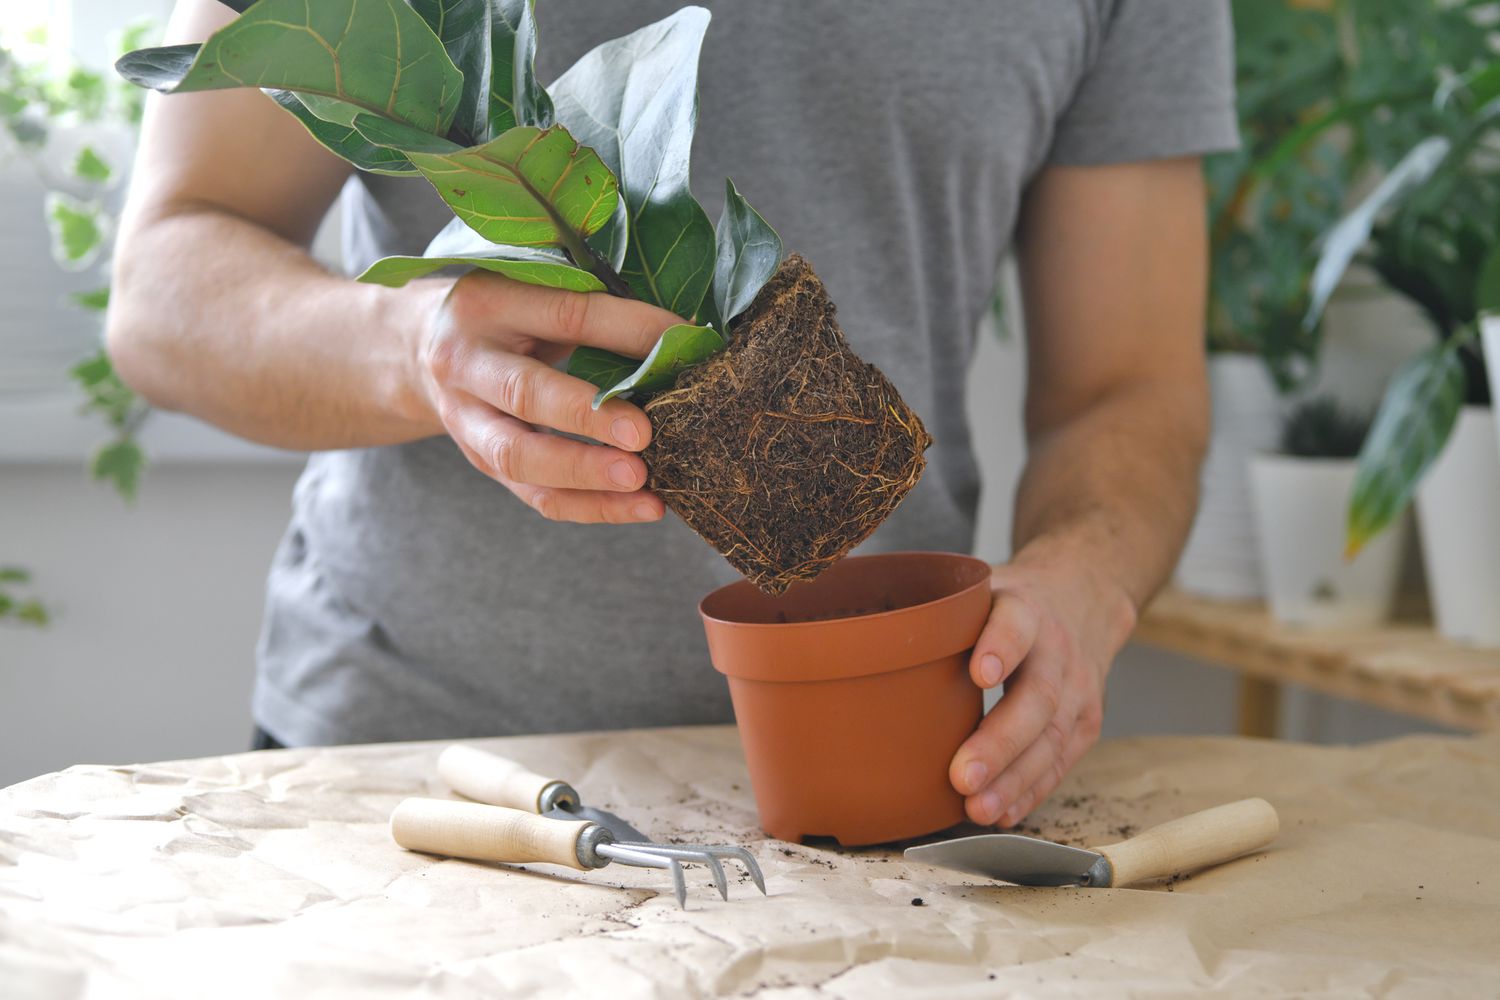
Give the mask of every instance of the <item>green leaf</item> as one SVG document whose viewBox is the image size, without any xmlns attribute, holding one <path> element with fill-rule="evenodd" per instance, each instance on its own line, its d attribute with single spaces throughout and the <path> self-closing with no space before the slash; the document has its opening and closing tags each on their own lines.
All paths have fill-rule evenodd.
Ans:
<svg viewBox="0 0 1500 1000">
<path fill-rule="evenodd" d="M 1396 165 L 1370 194 L 1326 234 L 1317 264 L 1310 281 L 1310 304 L 1303 321 L 1306 330 L 1316 327 L 1328 302 L 1359 250 L 1365 246 L 1376 223 L 1383 213 L 1419 187 L 1439 168 L 1451 149 L 1451 143 L 1445 137 L 1433 136 L 1419 143 Z"/>
<path fill-rule="evenodd" d="M 781 264 L 783 247 L 779 236 L 739 193 L 731 180 L 726 178 L 726 201 L 716 232 L 717 255 L 713 285 L 714 304 L 726 332 L 728 323 L 750 306 L 761 289 Z"/>
<path fill-rule="evenodd" d="M 351 126 L 326 120 L 313 111 L 310 102 L 314 95 L 300 95 L 287 90 L 268 89 L 264 92 L 296 118 L 312 136 L 324 146 L 359 169 L 375 173 L 394 175 L 417 173 L 416 169 L 399 150 L 371 142 Z M 319 98 L 320 106 L 325 112 L 332 113 L 332 106 L 341 103 L 329 98 Z"/>
<path fill-rule="evenodd" d="M 38 600 L 30 599 L 23 602 L 17 606 L 14 613 L 16 618 L 21 621 L 38 626 L 44 626 L 49 623 L 50 617 L 46 609 Z"/>
<path fill-rule="evenodd" d="M 73 164 L 72 171 L 74 175 L 84 180 L 100 183 L 108 181 L 112 174 L 112 170 L 109 164 L 90 146 L 84 146 L 79 152 Z"/>
<path fill-rule="evenodd" d="M 375 115 L 362 113 L 354 116 L 353 125 L 357 132 L 371 142 L 406 154 L 416 151 L 438 154 L 445 154 L 461 151 L 463 147 L 442 136 L 429 133 L 401 122 Z"/>
<path fill-rule="evenodd" d="M 1345 557 L 1352 558 L 1368 541 L 1392 522 L 1407 506 L 1420 479 L 1445 445 L 1465 398 L 1466 378 L 1457 348 L 1463 338 L 1456 337 L 1425 350 L 1397 373 L 1386 393 L 1361 452 L 1348 513 Z"/>
<path fill-rule="evenodd" d="M 169 46 L 126 53 L 115 66 L 132 83 L 169 93 L 253 86 L 273 90 L 289 90 L 334 98 L 433 134 L 446 134 L 458 109 L 463 90 L 463 76 L 421 16 L 401 0 L 260 0 L 202 44 Z"/>
<path fill-rule="evenodd" d="M 0 570 L 0 583 L 28 583 L 31 579 L 31 572 L 21 567 L 11 566 L 2 566 Z"/>
<path fill-rule="evenodd" d="M 714 227 L 689 192 L 689 158 L 697 117 L 697 67 L 703 34 L 710 20 L 707 10 L 688 6 L 668 17 L 624 37 L 606 42 L 586 54 L 550 87 L 559 121 L 568 126 L 581 141 L 597 151 L 618 178 L 627 204 L 630 237 L 622 274 L 642 298 L 686 317 L 695 315 L 712 279 Z"/>
<path fill-rule="evenodd" d="M 656 392 L 671 387 L 681 372 L 707 359 L 725 346 L 724 338 L 712 328 L 687 324 L 678 324 L 667 328 L 650 352 L 629 375 L 596 394 L 592 405 L 596 409 L 610 399 L 628 392 L 639 394 Z M 586 356 L 581 363 L 586 366 L 596 360 Z"/>
<path fill-rule="evenodd" d="M 91 311 L 105 311 L 109 305 L 110 288 L 106 286 L 101 288 L 87 292 L 73 293 L 70 297 L 75 304 L 84 309 Z"/>
<path fill-rule="evenodd" d="M 1491 251 L 1481 267 L 1476 283 L 1476 313 L 1480 315 L 1500 315 L 1500 245 L 1496 245 Z M 1500 359 L 1496 359 L 1491 363 L 1500 364 Z"/>
<path fill-rule="evenodd" d="M 123 430 L 143 418 L 145 406 L 137 395 L 118 378 L 106 353 L 102 350 L 81 361 L 70 370 L 70 375 L 85 393 L 84 412 L 95 412 L 103 416 L 107 423 L 118 430 Z"/>
<path fill-rule="evenodd" d="M 113 368 L 107 355 L 102 350 L 79 362 L 70 370 L 70 374 L 84 389 L 90 389 L 100 385 L 113 377 Z"/>
<path fill-rule="evenodd" d="M 113 442 L 102 447 L 95 453 L 90 466 L 91 475 L 95 481 L 111 483 L 119 494 L 127 501 L 133 501 L 136 496 L 140 476 L 145 464 L 145 455 L 133 440 L 126 439 Z"/>
<path fill-rule="evenodd" d="M 452 137 L 466 145 L 484 142 L 490 138 L 491 22 L 491 0 L 409 0 L 410 4 L 422 17 L 442 43 L 450 59 L 463 75 L 463 86 L 452 128 L 457 135 Z"/>
<path fill-rule="evenodd" d="M 556 121 L 552 99 L 536 78 L 534 65 L 537 37 L 534 0 L 500 0 L 507 22 L 512 28 L 514 37 L 512 74 L 513 110 L 516 124 L 547 128 Z"/>
<path fill-rule="evenodd" d="M 520 125 L 488 143 L 466 149 L 453 148 L 439 151 L 430 143 L 423 149 L 401 147 L 462 221 L 492 243 L 520 246 L 562 246 L 579 262 L 589 259 L 584 239 L 604 226 L 614 213 L 618 197 L 615 179 L 594 151 L 580 144 L 560 125 L 544 130 Z M 355 124 L 369 137 L 375 138 L 383 132 L 369 132 L 363 115 Z"/>
<path fill-rule="evenodd" d="M 104 224 L 97 206 L 74 198 L 61 192 L 51 191 L 46 196 L 45 207 L 52 238 L 52 254 L 61 266 L 71 270 L 84 268 L 94 259 L 104 240 Z"/>
<path fill-rule="evenodd" d="M 581 292 L 604 291 L 604 286 L 594 275 L 573 266 L 560 254 L 529 248 L 496 246 L 492 253 L 433 257 L 392 256 L 376 261 L 356 280 L 399 288 L 410 281 L 450 266 L 469 266 L 501 274 L 507 277 L 530 284 Z"/>
<path fill-rule="evenodd" d="M 610 388 L 630 376 L 641 364 L 640 359 L 631 358 L 598 348 L 588 347 L 578 347 L 570 356 L 567 367 L 567 374 L 585 380 L 602 390 Z"/>
</svg>

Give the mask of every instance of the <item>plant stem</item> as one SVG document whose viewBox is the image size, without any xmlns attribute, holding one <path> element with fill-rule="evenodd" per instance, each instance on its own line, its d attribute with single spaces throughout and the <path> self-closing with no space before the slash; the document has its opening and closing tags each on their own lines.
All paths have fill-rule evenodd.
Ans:
<svg viewBox="0 0 1500 1000">
<path fill-rule="evenodd" d="M 549 198 L 538 191 L 528 178 L 517 169 L 511 172 L 520 185 L 533 197 L 546 213 L 562 239 L 563 248 L 575 265 L 592 273 L 601 280 L 610 294 L 625 298 L 635 298 L 629 286 L 607 261 L 590 247 L 582 233 L 569 224 Z"/>
<path fill-rule="evenodd" d="M 606 259 L 584 241 L 583 250 L 586 255 L 586 261 L 580 262 L 575 258 L 575 263 L 589 271 L 601 280 L 610 294 L 624 298 L 636 298 L 629 285 L 610 264 Z"/>
</svg>

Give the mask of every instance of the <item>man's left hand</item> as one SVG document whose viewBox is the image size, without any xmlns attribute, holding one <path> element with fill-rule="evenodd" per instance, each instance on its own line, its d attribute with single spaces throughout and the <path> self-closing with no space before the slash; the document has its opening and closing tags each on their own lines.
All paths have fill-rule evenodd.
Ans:
<svg viewBox="0 0 1500 1000">
<path fill-rule="evenodd" d="M 950 781 L 965 796 L 967 813 L 977 824 L 1013 826 L 1050 794 L 1099 736 L 1103 717 L 1105 679 L 1113 659 L 1135 626 L 1136 610 L 1125 590 L 1090 566 L 1082 546 L 1052 543 L 1038 538 L 1009 563 L 995 567 L 992 574 L 993 606 L 969 664 L 973 680 L 986 690 L 1005 683 L 1004 696 L 957 752 L 950 766 Z"/>
</svg>

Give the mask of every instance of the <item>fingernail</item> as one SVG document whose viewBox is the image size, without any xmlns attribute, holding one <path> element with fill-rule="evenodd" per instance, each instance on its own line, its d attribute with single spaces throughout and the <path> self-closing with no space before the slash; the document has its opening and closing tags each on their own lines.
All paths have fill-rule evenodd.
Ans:
<svg viewBox="0 0 1500 1000">
<path fill-rule="evenodd" d="M 633 422 L 625 418 L 618 418 L 613 421 L 611 429 L 616 442 L 625 449 L 632 450 L 639 448 L 641 441 L 640 433 Z"/>
<path fill-rule="evenodd" d="M 1004 816 L 1000 818 L 998 825 L 1005 827 L 1012 827 L 1019 821 L 1020 817 L 1016 814 L 1016 810 L 1013 808 L 1006 812 Z M 999 804 L 997 801 L 996 808 L 998 810 Z"/>
<path fill-rule="evenodd" d="M 979 790 L 983 785 L 988 772 L 986 767 L 982 762 L 972 761 L 966 765 L 964 772 L 965 783 L 971 793 Z"/>
<path fill-rule="evenodd" d="M 634 508 L 634 514 L 639 520 L 646 521 L 654 521 L 658 519 L 658 514 L 656 509 L 653 505 L 643 502 L 638 504 Z"/>
<path fill-rule="evenodd" d="M 637 476 L 630 464 L 623 461 L 618 461 L 611 464 L 609 471 L 610 479 L 616 484 L 625 488 L 634 488 L 637 484 Z"/>
<path fill-rule="evenodd" d="M 980 669 L 981 678 L 984 686 L 990 687 L 1000 683 L 1003 667 L 1001 662 L 996 654 L 986 654 L 981 658 Z"/>
<path fill-rule="evenodd" d="M 980 798 L 979 811 L 987 822 L 994 822 L 1000 812 L 1002 805 L 1000 794 L 994 789 L 983 794 Z"/>
</svg>

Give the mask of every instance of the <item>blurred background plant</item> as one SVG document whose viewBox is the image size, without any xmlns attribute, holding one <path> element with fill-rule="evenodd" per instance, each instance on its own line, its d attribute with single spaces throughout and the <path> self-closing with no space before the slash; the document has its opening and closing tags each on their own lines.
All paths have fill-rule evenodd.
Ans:
<svg viewBox="0 0 1500 1000">
<path fill-rule="evenodd" d="M 1351 192 L 1386 174 L 1424 139 L 1449 129 L 1470 85 L 1495 57 L 1491 28 L 1500 17 L 1500 2 L 1487 0 L 1234 0 L 1238 96 L 1243 144 L 1240 150 L 1208 158 L 1205 167 L 1210 193 L 1211 290 L 1207 325 L 1209 350 L 1260 355 L 1282 392 L 1293 389 L 1315 370 L 1321 343 L 1321 309 L 1311 310 L 1318 241 L 1344 216 Z M 1400 292 L 1433 279 L 1438 259 L 1415 263 L 1430 248 L 1408 234 L 1402 253 L 1370 261 L 1378 274 Z M 1471 190 L 1469 203 L 1454 210 L 1475 209 L 1488 196 Z M 1359 294 L 1370 286 L 1350 283 L 1340 294 Z M 1397 285 L 1386 272 L 1404 272 L 1409 279 Z"/>
<path fill-rule="evenodd" d="M 16 46 L 0 38 L 0 120 L 9 154 L 26 160 L 47 189 L 43 205 L 52 237 L 51 252 L 60 267 L 70 271 L 97 270 L 100 286 L 71 296 L 73 306 L 102 315 L 108 304 L 108 257 L 116 220 L 107 195 L 117 187 L 131 143 L 118 153 L 82 134 L 72 142 L 56 141 L 59 135 L 92 124 L 122 126 L 133 131 L 141 119 L 144 94 L 111 73 L 96 72 L 73 63 L 25 57 L 23 48 L 44 49 L 46 37 L 35 31 Z M 127 500 L 134 499 L 146 460 L 136 435 L 151 411 L 115 374 L 102 346 L 76 363 L 69 372 L 84 394 L 84 410 L 98 415 L 110 429 L 110 438 L 92 455 L 89 468 L 94 479 L 109 483 Z M 127 27 L 117 42 L 120 52 L 147 45 L 154 30 L 148 21 Z"/>
<path fill-rule="evenodd" d="M 1443 450 L 1463 406 L 1490 406 L 1490 389 L 1478 336 L 1478 316 L 1484 308 L 1481 275 L 1500 270 L 1500 59 L 1488 50 L 1468 64 L 1451 67 L 1428 96 L 1420 131 L 1404 136 L 1409 143 L 1378 185 L 1333 226 L 1322 243 L 1310 284 L 1310 301 L 1304 327 L 1313 329 L 1353 263 L 1365 266 L 1387 288 L 1410 301 L 1429 322 L 1436 341 L 1397 372 L 1386 392 L 1361 459 L 1349 510 L 1348 545 L 1351 555 L 1406 508 L 1427 469 Z"/>
<path fill-rule="evenodd" d="M 35 29 L 16 42 L 0 37 L 0 159 L 19 157 L 34 171 L 47 193 L 36 211 L 45 213 L 51 237 L 51 253 L 58 266 L 69 271 L 92 270 L 99 278 L 98 287 L 71 295 L 71 305 L 102 317 L 109 300 L 109 253 L 116 219 L 108 198 L 116 190 L 133 142 L 109 147 L 88 134 L 90 125 L 121 127 L 133 132 L 141 120 L 145 93 L 108 74 L 40 55 L 46 51 L 45 29 Z M 102 344 L 71 367 L 68 374 L 84 393 L 83 410 L 101 417 L 110 434 L 88 460 L 92 478 L 110 484 L 125 500 L 134 500 L 146 459 L 136 436 L 151 411 L 115 374 Z M 39 626 L 47 624 L 50 614 L 38 598 L 17 596 L 16 589 L 30 584 L 30 573 L 21 567 L 0 567 L 0 621 Z M 124 30 L 116 45 L 122 52 L 147 44 L 154 29 L 144 20 Z"/>
<path fill-rule="evenodd" d="M 1370 427 L 1370 417 L 1347 407 L 1331 396 L 1324 395 L 1305 400 L 1295 406 L 1283 422 L 1280 441 L 1280 453 L 1290 457 L 1349 459 L 1357 456 Z"/>
</svg>

